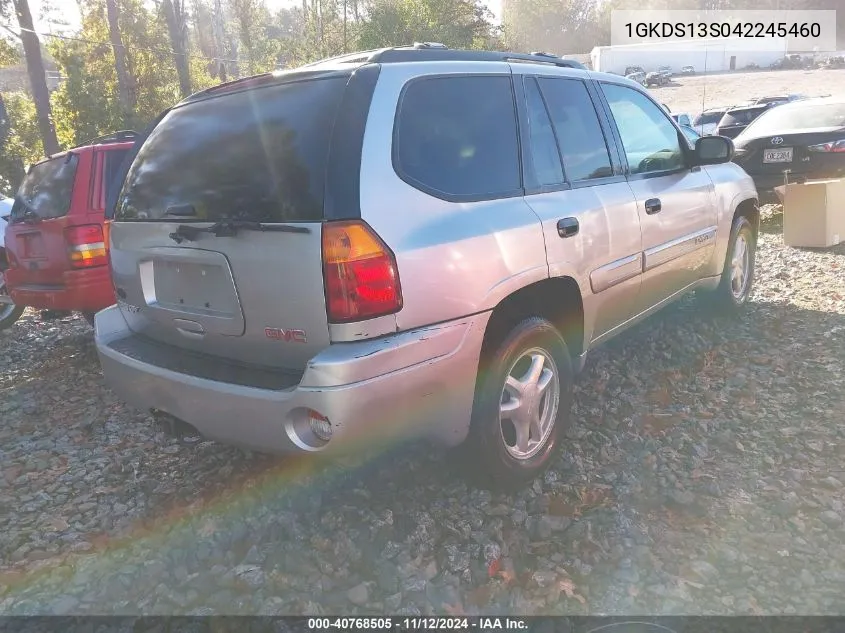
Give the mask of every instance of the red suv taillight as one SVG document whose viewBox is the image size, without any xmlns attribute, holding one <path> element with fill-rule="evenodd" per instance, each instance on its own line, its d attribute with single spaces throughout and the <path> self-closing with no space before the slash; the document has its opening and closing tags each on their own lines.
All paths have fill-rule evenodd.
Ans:
<svg viewBox="0 0 845 633">
<path fill-rule="evenodd" d="M 103 231 L 101 225 L 83 225 L 65 229 L 65 239 L 68 246 L 69 254 L 72 266 L 76 268 L 91 268 L 108 264 L 107 251 Z"/>
<path fill-rule="evenodd" d="M 394 255 L 376 234 L 365 223 L 358 221 L 325 223 L 322 230 L 322 256 L 328 321 L 335 323 L 358 321 L 397 312 L 402 306 L 401 288 Z"/>
</svg>

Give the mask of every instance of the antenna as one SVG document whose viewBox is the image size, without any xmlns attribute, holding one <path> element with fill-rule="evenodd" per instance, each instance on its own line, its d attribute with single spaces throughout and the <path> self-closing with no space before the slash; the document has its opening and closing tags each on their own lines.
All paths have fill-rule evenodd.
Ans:
<svg viewBox="0 0 845 633">
<path fill-rule="evenodd" d="M 707 64 L 709 49 L 705 42 L 704 74 L 703 80 L 702 101 L 702 105 L 701 109 L 703 113 L 705 110 L 706 92 L 707 74 Z"/>
</svg>

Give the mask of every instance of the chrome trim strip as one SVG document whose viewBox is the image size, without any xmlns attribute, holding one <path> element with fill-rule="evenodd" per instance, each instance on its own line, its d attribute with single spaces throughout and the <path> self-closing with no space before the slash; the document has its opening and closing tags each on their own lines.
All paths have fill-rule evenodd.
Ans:
<svg viewBox="0 0 845 633">
<path fill-rule="evenodd" d="M 590 283 L 593 293 L 597 293 L 601 292 L 641 274 L 643 268 L 642 257 L 643 253 L 638 253 L 619 259 L 593 270 L 590 274 Z"/>
<path fill-rule="evenodd" d="M 681 237 L 646 250 L 643 254 L 643 272 L 647 271 L 702 248 L 714 245 L 718 227 L 712 226 Z"/>
</svg>

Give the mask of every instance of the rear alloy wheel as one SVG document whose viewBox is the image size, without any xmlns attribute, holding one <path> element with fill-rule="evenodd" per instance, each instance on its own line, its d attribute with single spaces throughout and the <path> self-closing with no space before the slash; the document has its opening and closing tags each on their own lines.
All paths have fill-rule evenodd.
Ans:
<svg viewBox="0 0 845 633">
<path fill-rule="evenodd" d="M 722 275 L 719 285 L 715 291 L 718 307 L 732 311 L 736 311 L 744 307 L 747 303 L 753 287 L 756 247 L 755 232 L 749 220 L 743 216 L 739 216 L 734 220 Z"/>
<path fill-rule="evenodd" d="M 22 306 L 16 306 L 12 301 L 8 294 L 5 282 L 4 272 L 0 270 L 0 330 L 6 329 L 15 323 L 23 313 L 26 308 Z"/>
<path fill-rule="evenodd" d="M 491 354 L 486 354 L 480 370 L 471 426 L 466 448 L 471 458 L 464 466 L 471 470 L 470 474 L 483 485 L 506 490 L 516 490 L 528 484 L 548 467 L 559 444 L 559 439 L 568 422 L 571 402 L 572 374 L 571 361 L 566 344 L 557 330 L 547 320 L 532 317 L 517 324 Z"/>
</svg>

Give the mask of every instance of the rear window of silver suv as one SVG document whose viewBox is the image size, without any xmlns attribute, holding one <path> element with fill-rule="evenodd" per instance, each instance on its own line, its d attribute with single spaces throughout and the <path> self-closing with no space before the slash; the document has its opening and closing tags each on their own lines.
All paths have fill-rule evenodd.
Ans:
<svg viewBox="0 0 845 633">
<path fill-rule="evenodd" d="M 322 220 L 326 168 L 334 123 L 348 78 L 342 76 L 279 84 L 236 92 L 188 103 L 173 109 L 155 128 L 141 148 L 126 177 L 116 208 L 115 218 L 123 221 L 162 220 L 169 209 L 191 207 L 192 217 L 180 217 L 179 221 L 214 221 L 227 217 L 266 222 L 312 222 Z"/>
</svg>

